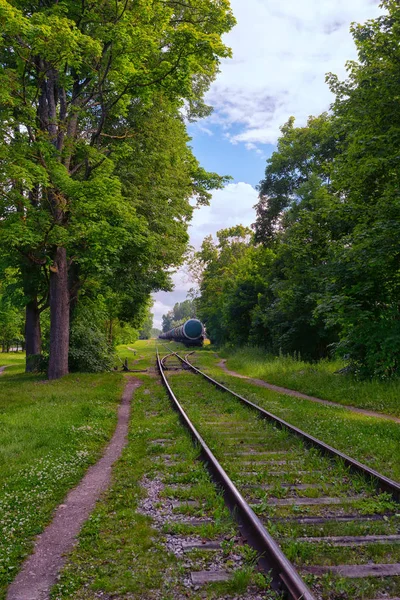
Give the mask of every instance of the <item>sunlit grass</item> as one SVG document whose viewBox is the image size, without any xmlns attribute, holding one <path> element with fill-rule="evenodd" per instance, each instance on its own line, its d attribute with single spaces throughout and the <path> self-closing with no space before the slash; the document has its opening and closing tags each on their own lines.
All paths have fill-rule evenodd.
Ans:
<svg viewBox="0 0 400 600">
<path fill-rule="evenodd" d="M 10 364 L 0 377 L 0 523 L 1 527 L 0 544 L 0 598 L 4 598 L 6 586 L 16 574 L 18 567 L 25 556 L 30 551 L 33 537 L 47 524 L 55 507 L 61 502 L 66 492 L 80 480 L 88 466 L 96 460 L 115 427 L 117 403 L 121 393 L 122 376 L 110 373 L 99 375 L 78 374 L 70 375 L 58 381 L 48 382 L 43 376 L 24 373 L 24 357 L 21 353 L 0 356 L 0 364 Z"/>
<path fill-rule="evenodd" d="M 338 373 L 346 364 L 339 360 L 324 360 L 317 363 L 308 363 L 297 357 L 275 357 L 267 354 L 259 348 L 246 347 L 241 349 L 233 350 L 226 349 L 219 353 L 222 357 L 227 358 L 227 367 L 250 377 L 262 379 L 270 383 L 343 404 L 400 416 L 400 380 L 387 381 L 375 380 L 359 380 L 351 374 Z"/>
<path fill-rule="evenodd" d="M 197 352 L 194 359 L 199 367 L 234 391 L 292 424 L 298 427 L 393 479 L 400 481 L 400 425 L 391 421 L 367 416 L 350 411 L 341 406 L 335 407 L 321 404 L 272 391 L 255 385 L 247 380 L 228 375 L 218 366 L 220 358 L 213 353 L 207 352 Z M 229 367 L 233 368 L 232 364 L 228 361 Z M 358 381 L 353 383 L 358 386 Z M 330 377 L 342 377 L 334 375 Z"/>
</svg>

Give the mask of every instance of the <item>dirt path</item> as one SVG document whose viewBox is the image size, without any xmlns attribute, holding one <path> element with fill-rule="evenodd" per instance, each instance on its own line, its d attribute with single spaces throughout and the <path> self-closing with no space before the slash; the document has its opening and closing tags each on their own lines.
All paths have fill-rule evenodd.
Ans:
<svg viewBox="0 0 400 600">
<path fill-rule="evenodd" d="M 56 583 L 56 578 L 65 561 L 65 554 L 69 552 L 76 542 L 76 537 L 84 523 L 88 518 L 101 494 L 109 487 L 113 463 L 119 458 L 127 440 L 130 412 L 130 402 L 135 388 L 142 383 L 136 379 L 129 376 L 126 383 L 118 413 L 118 420 L 116 430 L 101 459 L 94 465 L 90 467 L 77 487 L 70 491 L 62 504 L 57 508 L 52 521 L 36 540 L 33 553 L 24 563 L 22 569 L 8 590 L 7 600 L 48 600 L 51 587 Z"/>
<path fill-rule="evenodd" d="M 6 368 L 6 366 L 2 366 L 4 367 L 0 367 L 0 375 L 3 373 Z"/>
<path fill-rule="evenodd" d="M 351 411 L 357 413 L 372 417 L 389 420 L 400 423 L 400 418 L 394 416 L 359 408 L 330 401 L 307 395 L 297 391 L 271 384 L 259 379 L 249 377 L 230 370 L 226 366 L 226 359 L 222 359 L 217 365 L 224 370 L 228 374 L 235 377 L 246 380 L 255 385 L 269 389 L 276 392 L 308 400 L 314 402 L 338 408 L 343 408 Z"/>
</svg>

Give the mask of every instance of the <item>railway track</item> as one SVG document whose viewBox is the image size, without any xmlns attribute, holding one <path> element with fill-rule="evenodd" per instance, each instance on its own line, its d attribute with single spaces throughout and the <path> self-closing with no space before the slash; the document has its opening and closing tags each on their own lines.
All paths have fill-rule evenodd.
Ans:
<svg viewBox="0 0 400 600">
<path fill-rule="evenodd" d="M 226 501 L 238 520 L 247 539 L 259 552 L 261 568 L 272 571 L 273 588 L 294 599 L 353 600 L 400 600 L 400 485 L 255 405 L 201 372 L 190 361 L 170 351 L 162 360 L 158 355 L 158 367 L 171 399 L 196 443 L 201 447 L 201 455 L 216 482 L 222 487 Z"/>
</svg>

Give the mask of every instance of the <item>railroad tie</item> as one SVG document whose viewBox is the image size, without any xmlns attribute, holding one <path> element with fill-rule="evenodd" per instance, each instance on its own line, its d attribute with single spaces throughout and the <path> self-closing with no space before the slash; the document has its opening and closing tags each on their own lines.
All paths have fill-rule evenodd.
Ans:
<svg viewBox="0 0 400 600">
<path fill-rule="evenodd" d="M 326 543 L 335 546 L 344 546 L 362 545 L 374 543 L 382 544 L 389 543 L 400 543 L 400 535 L 394 534 L 392 535 L 376 535 L 354 536 L 337 536 L 315 537 L 299 537 L 292 541 L 311 543 Z M 285 542 L 289 538 L 284 538 Z"/>
<path fill-rule="evenodd" d="M 222 570 L 220 571 L 204 571 L 192 572 L 191 575 L 192 584 L 196 586 L 200 586 L 216 582 L 225 582 L 232 578 L 232 574 Z"/>
<path fill-rule="evenodd" d="M 350 578 L 381 577 L 396 576 L 400 576 L 400 563 L 395 563 L 393 564 L 376 564 L 354 565 L 321 566 L 302 567 L 301 570 L 304 572 L 316 575 L 322 575 L 326 573 L 334 573 L 343 577 Z"/>
<path fill-rule="evenodd" d="M 322 497 L 316 498 L 298 497 L 279 499 L 275 499 L 273 498 L 268 500 L 269 505 L 279 506 L 302 505 L 314 506 L 323 505 L 339 505 L 343 503 L 348 503 L 353 501 L 360 500 L 366 497 L 360 493 L 359 495 L 343 497 Z M 260 501 L 252 503 L 255 504 L 262 503 Z"/>
<path fill-rule="evenodd" d="M 319 516 L 315 517 L 299 517 L 295 516 L 285 517 L 270 517 L 267 519 L 273 522 L 288 523 L 294 523 L 306 525 L 323 524 L 333 522 L 351 522 L 355 521 L 360 522 L 371 522 L 382 521 L 395 516 L 395 513 L 387 513 L 378 515 L 377 514 L 365 515 L 361 515 L 357 514 L 353 515 L 330 515 L 322 517 Z"/>
</svg>

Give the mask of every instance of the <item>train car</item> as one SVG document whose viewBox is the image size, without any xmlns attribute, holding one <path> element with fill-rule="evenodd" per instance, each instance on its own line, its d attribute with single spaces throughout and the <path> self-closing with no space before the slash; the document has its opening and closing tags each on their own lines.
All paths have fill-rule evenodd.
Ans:
<svg viewBox="0 0 400 600">
<path fill-rule="evenodd" d="M 197 319 L 190 319 L 182 325 L 160 335 L 158 339 L 180 342 L 184 343 L 187 346 L 202 346 L 206 337 L 205 329 L 202 323 Z"/>
</svg>

